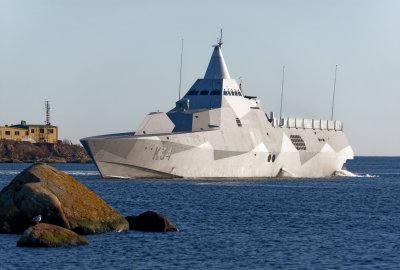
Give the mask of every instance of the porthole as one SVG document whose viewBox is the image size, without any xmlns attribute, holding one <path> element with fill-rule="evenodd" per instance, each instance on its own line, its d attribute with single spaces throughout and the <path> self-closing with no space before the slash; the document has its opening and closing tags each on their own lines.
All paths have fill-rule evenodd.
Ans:
<svg viewBox="0 0 400 270">
<path fill-rule="evenodd" d="M 274 162 L 276 157 L 275 154 L 272 156 L 272 162 Z"/>
<path fill-rule="evenodd" d="M 271 154 L 269 154 L 268 157 L 268 162 L 272 161 L 271 160 Z"/>
</svg>

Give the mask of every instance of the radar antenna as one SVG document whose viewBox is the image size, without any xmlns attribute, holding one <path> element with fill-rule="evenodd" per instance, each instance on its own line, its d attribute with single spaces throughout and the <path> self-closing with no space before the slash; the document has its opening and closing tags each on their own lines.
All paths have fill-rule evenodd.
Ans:
<svg viewBox="0 0 400 270">
<path fill-rule="evenodd" d="M 223 44 L 222 38 L 223 34 L 222 28 L 221 28 L 220 32 L 220 36 L 221 37 L 217 38 L 217 44 L 212 46 L 213 47 L 217 47 L 221 48 Z"/>
<path fill-rule="evenodd" d="M 221 27 L 220 34 L 220 36 L 218 44 L 219 47 L 221 47 L 223 43 L 222 39 L 223 35 L 223 31 Z"/>
</svg>

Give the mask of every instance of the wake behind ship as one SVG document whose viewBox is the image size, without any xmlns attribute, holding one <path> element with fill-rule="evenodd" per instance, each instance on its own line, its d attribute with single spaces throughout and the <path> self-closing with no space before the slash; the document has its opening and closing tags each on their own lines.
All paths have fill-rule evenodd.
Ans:
<svg viewBox="0 0 400 270">
<path fill-rule="evenodd" d="M 175 107 L 168 112 L 153 112 L 147 115 L 135 132 L 97 136 L 82 139 L 81 142 L 95 163 L 103 178 L 248 178 L 271 177 L 323 177 L 330 176 L 341 169 L 346 160 L 353 158 L 353 151 L 343 131 L 342 121 L 296 118 L 277 119 L 272 115 L 266 114 L 260 101 L 255 97 L 243 95 L 241 88 L 235 79 L 231 79 L 221 51 L 222 41 L 215 45 L 204 79 L 198 79 L 182 98 L 176 102 Z"/>
</svg>

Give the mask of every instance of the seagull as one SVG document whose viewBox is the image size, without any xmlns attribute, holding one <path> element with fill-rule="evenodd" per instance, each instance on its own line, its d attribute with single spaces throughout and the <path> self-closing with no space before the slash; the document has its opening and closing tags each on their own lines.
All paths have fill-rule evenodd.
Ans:
<svg viewBox="0 0 400 270">
<path fill-rule="evenodd" d="M 33 222 L 36 224 L 40 223 L 40 222 L 42 218 L 42 217 L 40 214 L 36 216 L 32 219 L 32 223 Z"/>
</svg>

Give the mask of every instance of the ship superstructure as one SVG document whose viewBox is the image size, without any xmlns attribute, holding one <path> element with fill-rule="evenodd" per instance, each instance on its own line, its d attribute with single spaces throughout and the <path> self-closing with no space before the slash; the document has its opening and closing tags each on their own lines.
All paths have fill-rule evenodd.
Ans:
<svg viewBox="0 0 400 270">
<path fill-rule="evenodd" d="M 81 142 L 92 158 L 103 177 L 136 178 L 223 178 L 294 177 L 322 177 L 329 176 L 341 169 L 346 160 L 353 158 L 353 151 L 343 131 L 342 121 L 295 118 L 276 119 L 273 114 L 267 115 L 260 101 L 256 97 L 244 96 L 237 80 L 231 79 L 221 49 L 221 40 L 214 48 L 204 78 L 198 79 L 182 98 L 176 102 L 175 107 L 168 112 L 153 112 L 147 115 L 135 132 L 107 135 L 85 138 Z"/>
</svg>

